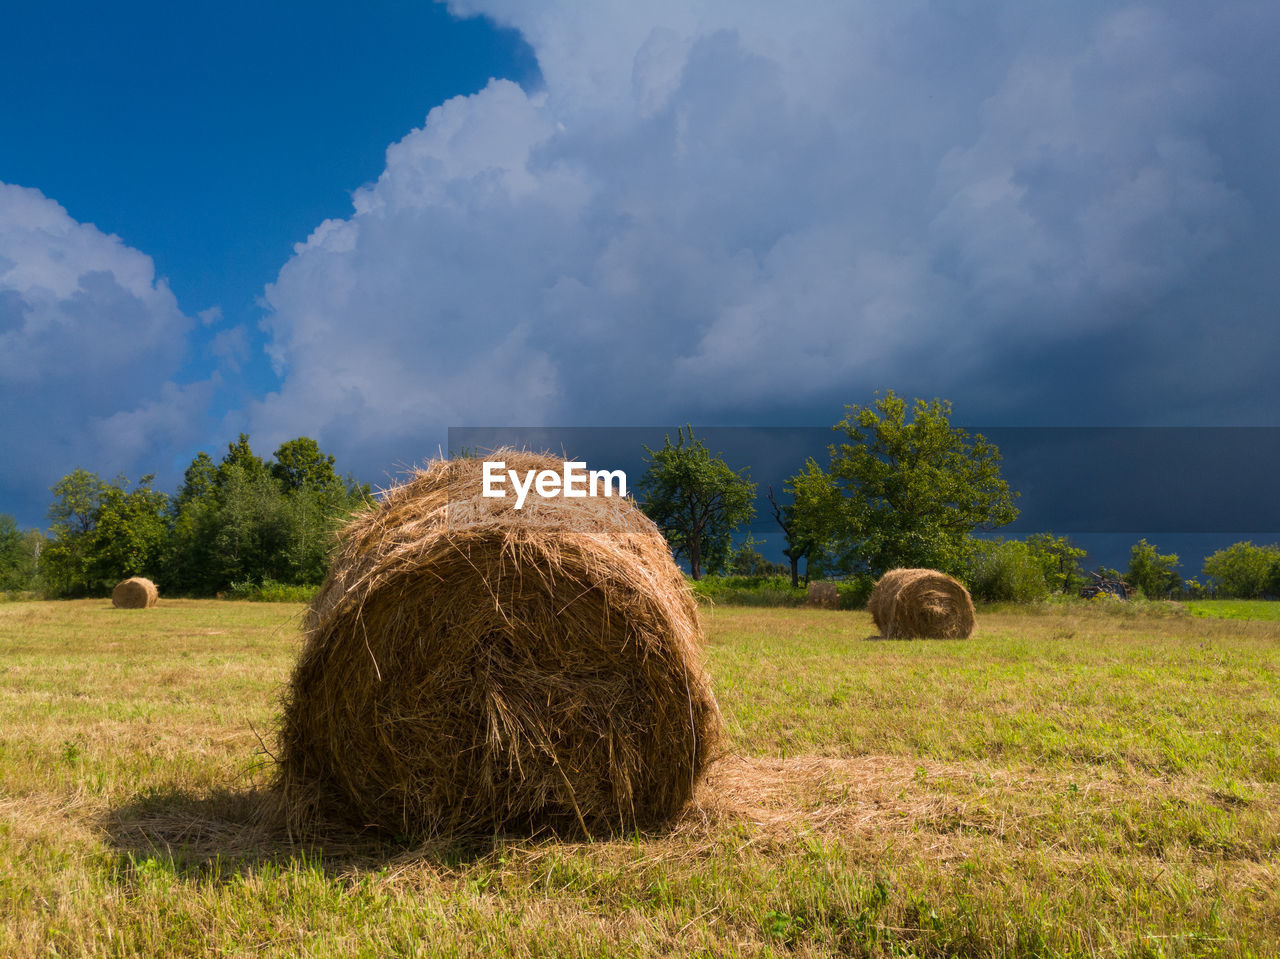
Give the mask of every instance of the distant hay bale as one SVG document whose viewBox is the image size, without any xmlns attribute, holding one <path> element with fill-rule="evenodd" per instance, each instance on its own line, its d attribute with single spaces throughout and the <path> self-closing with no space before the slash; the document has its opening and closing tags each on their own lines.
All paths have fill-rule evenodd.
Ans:
<svg viewBox="0 0 1280 959">
<path fill-rule="evenodd" d="M 141 577 L 131 577 L 116 585 L 112 593 L 112 605 L 117 608 L 132 609 L 150 608 L 156 606 L 158 601 L 158 590 L 156 586 L 151 580 Z"/>
<path fill-rule="evenodd" d="M 974 609 L 970 595 L 962 584 L 948 575 L 930 569 L 894 569 L 884 574 L 876 584 L 868 600 L 868 608 L 881 635 L 887 638 L 967 638 L 972 634 L 975 623 Z"/>
<path fill-rule="evenodd" d="M 277 784 L 286 818 L 304 832 L 334 821 L 414 836 L 450 836 L 507 831 L 628 831 L 669 821 L 690 800 L 720 738 L 722 722 L 702 661 L 702 637 L 693 596 L 657 527 L 628 498 L 528 498 L 519 512 L 513 499 L 482 498 L 480 460 L 436 461 L 346 525 L 329 572 L 306 617 L 304 645 L 288 688 L 279 736 Z M 562 459 L 505 450 L 491 455 L 513 469 L 562 470 Z"/>
<path fill-rule="evenodd" d="M 806 604 L 810 607 L 829 609 L 839 609 L 839 593 L 835 582 L 813 581 L 808 584 L 806 598 Z"/>
</svg>

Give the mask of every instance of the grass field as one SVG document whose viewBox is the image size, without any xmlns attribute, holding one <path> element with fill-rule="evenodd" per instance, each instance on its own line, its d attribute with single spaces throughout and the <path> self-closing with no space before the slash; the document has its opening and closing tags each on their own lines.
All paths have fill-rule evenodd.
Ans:
<svg viewBox="0 0 1280 959">
<path fill-rule="evenodd" d="M 980 615 L 978 635 L 965 642 L 878 642 L 866 613 L 717 608 L 704 611 L 711 670 L 731 731 L 731 752 L 714 768 L 695 808 L 670 831 L 594 842 L 504 839 L 469 847 L 412 847 L 335 834 L 321 847 L 298 845 L 259 811 L 270 772 L 259 736 L 269 745 L 277 692 L 297 651 L 300 605 L 171 600 L 151 611 L 119 611 L 100 601 L 0 605 L 0 956 L 767 955 L 810 956 L 1274 956 L 1280 948 L 1280 623 L 1085 606 Z"/>
<path fill-rule="evenodd" d="M 1260 600 L 1200 600 L 1187 603 L 1192 614 L 1197 616 L 1244 620 L 1263 620 L 1280 622 L 1280 602 Z"/>
</svg>

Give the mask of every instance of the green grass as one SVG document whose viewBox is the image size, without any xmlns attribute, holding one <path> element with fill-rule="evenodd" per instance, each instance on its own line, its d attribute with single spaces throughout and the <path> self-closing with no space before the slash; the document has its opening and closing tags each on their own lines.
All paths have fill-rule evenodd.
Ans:
<svg viewBox="0 0 1280 959">
<path fill-rule="evenodd" d="M 980 612 L 978 634 L 966 642 L 876 641 L 866 613 L 715 607 L 704 608 L 709 665 L 731 733 L 730 754 L 711 771 L 696 808 L 667 832 L 594 841 L 505 838 L 473 846 L 404 846 L 346 834 L 302 846 L 262 815 L 271 768 L 265 759 L 279 691 L 298 649 L 299 605 L 167 600 L 154 610 L 120 611 L 103 601 L 0 605 L 0 956 L 288 956 L 487 955 L 508 956 L 1272 956 L 1280 954 L 1280 634 L 1277 624 L 1074 605 Z"/>
<path fill-rule="evenodd" d="M 701 605 L 768 607 L 804 607 L 807 603 L 807 587 L 802 583 L 793 589 L 789 576 L 768 576 L 708 575 L 700 580 L 687 580 Z M 858 577 L 854 579 L 836 582 L 840 609 L 863 609 L 874 584 L 870 577 Z"/>
<path fill-rule="evenodd" d="M 1280 622 L 1280 601 L 1256 600 L 1197 600 L 1186 603 L 1193 616 L 1238 620 L 1254 620 Z"/>
</svg>

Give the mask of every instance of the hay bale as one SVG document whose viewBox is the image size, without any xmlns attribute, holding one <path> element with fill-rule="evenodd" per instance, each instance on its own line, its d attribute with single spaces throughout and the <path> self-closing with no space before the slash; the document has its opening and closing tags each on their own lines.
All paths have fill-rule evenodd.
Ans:
<svg viewBox="0 0 1280 959">
<path fill-rule="evenodd" d="M 304 646 L 287 691 L 277 753 L 280 799 L 291 826 L 306 831 L 333 820 L 415 836 L 453 836 L 501 831 L 624 831 L 668 821 L 689 801 L 718 741 L 722 721 L 700 658 L 702 638 L 693 597 L 661 533 L 631 500 L 621 498 L 547 499 L 532 493 L 518 512 L 508 499 L 481 498 L 481 463 L 465 459 L 435 462 L 347 525 L 327 577 L 307 616 Z M 562 459 L 505 450 L 491 455 L 513 469 L 562 469 Z"/>
<path fill-rule="evenodd" d="M 808 584 L 806 595 L 806 604 L 810 607 L 829 609 L 839 609 L 839 595 L 836 583 L 820 581 L 813 581 Z"/>
<path fill-rule="evenodd" d="M 876 584 L 868 600 L 868 607 L 882 636 L 889 638 L 969 638 L 976 622 L 971 598 L 964 586 L 952 577 L 937 571 L 925 569 L 894 569 L 884 574 Z"/>
<path fill-rule="evenodd" d="M 112 603 L 115 608 L 133 609 L 150 608 L 156 606 L 158 601 L 158 590 L 156 586 L 151 580 L 141 577 L 131 577 L 116 585 L 112 593 Z"/>
</svg>

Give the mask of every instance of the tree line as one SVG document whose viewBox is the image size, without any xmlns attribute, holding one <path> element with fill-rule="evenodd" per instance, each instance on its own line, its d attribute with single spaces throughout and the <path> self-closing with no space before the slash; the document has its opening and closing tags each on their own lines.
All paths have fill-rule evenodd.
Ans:
<svg viewBox="0 0 1280 959">
<path fill-rule="evenodd" d="M 218 462 L 202 450 L 192 461 L 175 496 L 153 488 L 154 474 L 145 475 L 132 486 L 123 475 L 109 481 L 86 469 L 73 470 L 54 485 L 48 538 L 37 531 L 18 532 L 12 517 L 0 516 L 0 588 L 7 590 L 35 589 L 56 597 L 102 595 L 127 576 L 146 576 L 168 595 L 214 595 L 242 584 L 318 585 L 326 572 L 335 529 L 351 511 L 372 500 L 369 487 L 335 473 L 333 456 L 323 453 L 313 439 L 302 437 L 281 444 L 269 461 L 253 453 L 248 435 L 241 433 Z"/>
<path fill-rule="evenodd" d="M 767 502 L 785 543 L 786 567 L 768 562 L 749 541 L 734 551 L 736 532 L 754 517 L 757 488 L 746 469 L 734 470 L 687 429 L 649 453 L 648 470 L 639 483 L 643 508 L 666 534 L 676 555 L 686 561 L 695 580 L 707 573 L 762 575 L 789 574 L 793 588 L 810 577 L 875 579 L 893 567 L 924 567 L 945 571 L 966 583 L 978 599 L 1028 601 L 1056 592 L 1074 594 L 1087 580 L 1079 563 L 1087 554 L 1067 538 L 1044 531 L 1021 540 L 996 537 L 994 532 L 1017 518 L 1016 494 L 1000 474 L 1000 451 L 983 437 L 951 425 L 952 406 L 944 400 L 907 400 L 890 391 L 867 405 L 851 405 L 834 429 L 840 439 L 829 447 L 825 464 L 811 457 L 778 491 L 768 489 Z M 1179 556 L 1161 553 L 1144 539 L 1132 547 L 1127 571 L 1101 571 L 1125 580 L 1151 598 L 1244 597 L 1280 596 L 1280 547 L 1239 543 L 1205 558 L 1203 582 L 1178 576 Z"/>
<path fill-rule="evenodd" d="M 646 453 L 647 470 L 635 487 L 641 508 L 655 521 L 695 580 L 709 574 L 789 575 L 793 586 L 812 577 L 873 579 L 894 567 L 927 567 L 954 574 L 980 599 L 1027 601 L 1055 592 L 1074 593 L 1086 581 L 1080 563 L 1086 553 L 1067 538 L 1044 532 L 1020 540 L 998 538 L 994 532 L 1017 518 L 1016 495 L 1000 474 L 1000 452 L 991 442 L 951 425 L 952 406 L 942 399 L 909 401 L 890 391 L 867 405 L 849 405 L 823 463 L 813 457 L 766 499 L 784 541 L 785 566 L 769 562 L 750 539 L 740 543 L 737 532 L 755 516 L 757 489 L 746 468 L 734 470 L 687 427 Z M 213 595 L 246 584 L 317 585 L 324 577 L 336 528 L 350 512 L 372 501 L 369 488 L 335 472 L 334 459 L 305 436 L 283 443 L 268 461 L 255 455 L 243 433 L 217 462 L 203 451 L 193 459 L 175 496 L 153 489 L 154 475 L 143 476 L 132 488 L 124 476 L 108 481 L 79 468 L 53 486 L 49 536 L 19 529 L 11 516 L 0 515 L 0 591 L 38 590 L 52 596 L 101 595 L 127 576 L 146 575 L 169 595 Z M 1144 539 L 1132 547 L 1127 571 L 1103 571 L 1124 578 L 1150 598 L 1280 596 L 1280 547 L 1239 543 L 1205 558 L 1201 581 L 1181 579 L 1177 554 L 1162 554 Z"/>
</svg>

